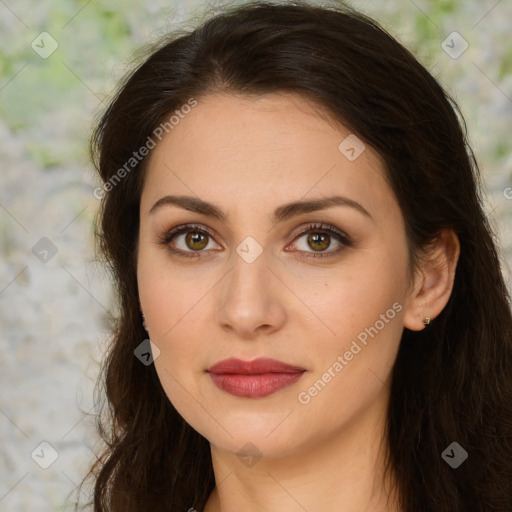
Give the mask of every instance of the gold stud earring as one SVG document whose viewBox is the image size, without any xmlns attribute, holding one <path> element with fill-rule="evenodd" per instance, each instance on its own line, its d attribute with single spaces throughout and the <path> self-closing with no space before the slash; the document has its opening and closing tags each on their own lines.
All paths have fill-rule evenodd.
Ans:
<svg viewBox="0 0 512 512">
<path fill-rule="evenodd" d="M 423 324 L 426 326 L 430 324 L 431 322 L 431 318 L 429 317 L 425 317 L 423 321 Z"/>
</svg>

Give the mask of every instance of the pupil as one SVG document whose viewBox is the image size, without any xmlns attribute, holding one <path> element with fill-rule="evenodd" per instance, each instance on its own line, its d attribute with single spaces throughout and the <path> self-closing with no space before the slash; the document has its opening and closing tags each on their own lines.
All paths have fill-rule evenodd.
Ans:
<svg viewBox="0 0 512 512">
<path fill-rule="evenodd" d="M 195 247 L 190 247 L 191 249 L 196 250 L 202 249 L 208 244 L 204 242 L 206 241 L 206 237 L 202 234 L 197 232 L 190 232 L 187 236 L 187 243 L 191 243 L 188 245 L 195 245 L 197 246 Z M 198 247 L 197 244 L 198 244 L 200 245 Z"/>
<path fill-rule="evenodd" d="M 315 244 L 317 245 L 316 249 L 324 249 L 328 248 L 330 244 L 328 240 L 328 236 L 324 234 L 313 234 L 309 237 L 309 241 L 312 241 L 314 245 Z M 315 246 L 311 248 L 315 249 Z"/>
</svg>

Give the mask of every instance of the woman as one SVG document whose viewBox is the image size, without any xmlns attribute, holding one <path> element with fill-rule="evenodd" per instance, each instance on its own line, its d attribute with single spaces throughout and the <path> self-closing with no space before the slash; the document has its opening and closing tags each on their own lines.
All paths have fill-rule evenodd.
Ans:
<svg viewBox="0 0 512 512">
<path fill-rule="evenodd" d="M 98 229 L 100 248 L 113 271 L 120 302 L 119 319 L 103 369 L 107 402 L 99 431 L 108 446 L 88 476 L 94 475 L 94 511 L 317 511 L 512 511 L 512 318 L 494 239 L 481 206 L 478 169 L 455 104 L 415 58 L 372 20 L 343 6 L 321 7 L 293 1 L 286 4 L 253 3 L 226 10 L 192 32 L 169 37 L 124 82 L 99 123 L 92 142 L 96 165 L 104 184 L 94 194 L 103 198 Z"/>
</svg>

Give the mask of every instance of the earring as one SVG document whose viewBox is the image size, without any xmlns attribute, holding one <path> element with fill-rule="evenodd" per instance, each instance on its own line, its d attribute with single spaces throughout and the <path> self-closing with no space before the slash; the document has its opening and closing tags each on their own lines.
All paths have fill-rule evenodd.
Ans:
<svg viewBox="0 0 512 512">
<path fill-rule="evenodd" d="M 148 331 L 146 321 L 144 315 L 141 310 L 142 318 L 142 323 L 143 327 L 146 332 Z"/>
<path fill-rule="evenodd" d="M 429 317 L 425 317 L 423 321 L 423 323 L 426 327 L 427 326 L 431 323 L 431 318 Z"/>
</svg>

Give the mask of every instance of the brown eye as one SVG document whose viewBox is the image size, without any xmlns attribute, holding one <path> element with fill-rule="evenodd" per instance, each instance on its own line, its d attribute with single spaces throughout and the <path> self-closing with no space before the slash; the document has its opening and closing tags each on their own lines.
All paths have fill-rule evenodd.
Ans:
<svg viewBox="0 0 512 512">
<path fill-rule="evenodd" d="M 326 234 L 322 233 L 310 233 L 307 238 L 307 242 L 309 247 L 316 251 L 321 251 L 329 248 L 330 244 L 330 236 Z"/>
<path fill-rule="evenodd" d="M 209 236 L 197 231 L 189 231 L 185 237 L 185 242 L 190 249 L 196 251 L 204 249 L 208 244 L 208 237 Z"/>
<path fill-rule="evenodd" d="M 213 243 L 213 234 L 205 228 L 192 225 L 181 225 L 170 230 L 160 237 L 159 243 L 166 246 L 170 252 L 179 256 L 190 257 L 199 257 L 208 248 L 219 249 L 219 246 Z M 208 247 L 211 241 L 214 247 Z"/>
<path fill-rule="evenodd" d="M 313 224 L 308 226 L 297 235 L 293 244 L 295 248 L 305 257 L 326 257 L 338 255 L 344 248 L 352 246 L 352 241 L 345 233 L 329 225 L 321 224 Z M 331 250 L 327 250 L 333 245 L 334 240 L 334 246 Z"/>
</svg>

